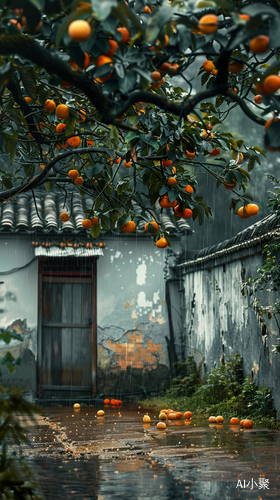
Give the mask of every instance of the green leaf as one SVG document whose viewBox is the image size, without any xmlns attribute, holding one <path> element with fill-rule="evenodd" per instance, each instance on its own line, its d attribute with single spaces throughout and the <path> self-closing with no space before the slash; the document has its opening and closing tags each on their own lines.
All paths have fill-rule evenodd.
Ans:
<svg viewBox="0 0 280 500">
<path fill-rule="evenodd" d="M 101 231 L 101 227 L 100 224 L 96 224 L 98 225 L 92 225 L 90 230 L 91 234 L 91 235 L 93 238 L 97 238 L 99 235 Z"/>
<path fill-rule="evenodd" d="M 191 43 L 192 35 L 189 27 L 187 27 L 183 25 L 178 25 L 177 23 L 176 27 L 177 31 L 178 32 L 180 36 L 178 45 L 180 52 L 185 53 L 186 50 L 190 47 Z"/>
<path fill-rule="evenodd" d="M 110 230 L 110 219 L 109 217 L 102 214 L 100 214 L 101 224 L 102 228 L 104 228 L 106 230 Z"/>
<path fill-rule="evenodd" d="M 178 195 L 177 191 L 169 189 L 167 192 L 168 198 L 171 203 L 172 203 L 176 200 Z"/>
<path fill-rule="evenodd" d="M 111 12 L 112 9 L 117 7 L 117 3 L 116 0 L 91 0 L 92 9 L 95 15 L 99 21 L 102 21 L 106 19 L 110 16 Z"/>
<path fill-rule="evenodd" d="M 16 144 L 16 142 L 12 140 L 9 140 L 10 146 L 10 151 L 9 156 L 10 160 L 10 164 L 11 166 L 13 162 L 17 151 Z"/>
<path fill-rule="evenodd" d="M 0 340 L 2 340 L 7 344 L 9 344 L 12 339 L 18 340 L 22 341 L 23 339 L 22 335 L 18 334 L 13 331 L 14 332 L 8 331 L 7 331 L 0 334 Z"/>
<path fill-rule="evenodd" d="M 67 136 L 71 134 L 75 128 L 76 122 L 76 117 L 74 116 L 70 113 L 68 117 L 66 119 L 66 134 Z"/>
<path fill-rule="evenodd" d="M 216 5 L 220 8 L 223 9 L 231 11 L 234 9 L 234 5 L 231 1 L 225 0 L 215 0 Z"/>
<path fill-rule="evenodd" d="M 253 197 L 252 196 L 248 194 L 245 194 L 241 196 L 244 197 L 242 198 L 249 199 L 251 201 L 253 201 Z"/>
<path fill-rule="evenodd" d="M 120 91 L 124 94 L 128 94 L 133 88 L 134 85 L 136 81 L 136 76 L 134 73 L 130 72 L 126 73 L 124 78 L 120 80 L 119 87 Z"/>
<path fill-rule="evenodd" d="M 210 72 L 204 72 L 201 77 L 201 85 L 203 85 L 207 82 L 211 75 Z"/>
<path fill-rule="evenodd" d="M 105 166 L 104 163 L 100 162 L 96 162 L 94 165 L 90 166 L 88 170 L 87 169 L 87 174 L 86 174 L 88 178 L 92 178 L 94 175 L 98 175 L 99 173 L 103 171 Z"/>
<path fill-rule="evenodd" d="M 250 173 L 251 169 L 252 171 L 255 165 L 256 157 L 254 156 L 255 157 L 251 157 L 248 164 L 248 170 Z"/>
<path fill-rule="evenodd" d="M 2 178 L 2 182 L 6 189 L 10 189 L 14 186 L 13 185 L 9 177 L 4 177 L 4 175 Z"/>
<path fill-rule="evenodd" d="M 49 192 L 52 188 L 52 186 L 51 186 L 53 183 L 49 181 L 45 183 L 44 182 L 44 186 L 47 192 Z"/>
<path fill-rule="evenodd" d="M 150 201 L 151 207 L 155 207 L 154 206 L 159 197 L 159 193 L 158 192 L 154 192 L 152 195 L 151 197 L 150 195 Z"/>
<path fill-rule="evenodd" d="M 27 178 L 29 178 L 33 177 L 35 169 L 35 167 L 32 163 L 30 166 L 30 164 L 28 165 L 24 165 L 24 171 Z"/>
<path fill-rule="evenodd" d="M 139 67 L 135 65 L 134 65 L 130 67 L 130 70 L 135 72 L 139 74 L 141 76 L 147 81 L 150 81 L 151 79 L 151 72 L 147 70 L 144 68 Z"/>
<path fill-rule="evenodd" d="M 156 19 L 152 17 L 151 17 L 148 23 L 148 25 L 145 31 L 145 40 L 149 43 L 153 43 L 157 39 L 160 32 L 160 27 Z"/>
<path fill-rule="evenodd" d="M 44 106 L 44 105 L 46 101 L 49 97 L 51 93 L 51 90 L 49 89 L 44 89 L 46 90 L 42 90 L 39 94 L 39 101 L 42 106 Z"/>
<path fill-rule="evenodd" d="M 139 138 L 140 136 L 139 132 L 135 132 L 131 131 L 126 135 L 126 142 L 128 142 L 132 140 L 132 139 Z"/>
<path fill-rule="evenodd" d="M 10 352 L 6 352 L 2 359 L 2 364 L 6 366 L 9 369 L 10 373 L 13 373 L 15 368 L 14 367 L 14 358 Z"/>
<path fill-rule="evenodd" d="M 159 148 L 158 147 L 158 142 L 157 140 L 153 138 L 152 133 L 148 133 L 150 134 L 140 134 L 140 139 L 147 144 L 148 144 L 154 148 L 155 149 Z"/>
<path fill-rule="evenodd" d="M 194 210 L 196 214 L 197 218 L 198 216 L 199 225 L 201 226 L 203 223 L 203 218 L 204 212 L 201 212 L 199 208 L 198 207 L 197 205 Z"/>
<path fill-rule="evenodd" d="M 123 3 L 119 2 L 117 2 L 117 9 L 113 6 L 112 12 L 115 16 L 116 18 L 117 16 L 116 12 L 121 12 L 125 18 L 129 19 L 131 22 L 136 28 L 140 33 L 143 33 L 143 24 L 140 23 L 139 18 L 133 11 L 133 10 L 129 8 L 129 6 Z M 103 2 L 105 0 L 102 0 L 102 4 Z"/>
<path fill-rule="evenodd" d="M 199 2 L 199 8 L 203 8 L 216 7 L 216 5 L 217 5 L 215 1 L 207 0 L 202 0 L 200 1 Z"/>
<path fill-rule="evenodd" d="M 118 185 L 117 186 L 117 192 L 119 195 L 123 193 L 123 191 L 127 191 L 125 190 L 127 189 L 129 185 L 129 181 L 119 181 Z"/>
<path fill-rule="evenodd" d="M 164 238 L 165 236 L 165 238 L 168 243 L 168 247 L 172 248 L 171 242 L 168 236 L 165 234 Z"/>
<path fill-rule="evenodd" d="M 21 80 L 27 93 L 32 99 L 36 99 L 36 82 L 34 78 L 32 69 L 28 69 L 20 68 L 20 72 Z"/>
<path fill-rule="evenodd" d="M 208 219 L 209 217 L 209 209 L 207 205 L 205 203 L 201 202 L 198 204 L 203 207 L 204 210 L 207 217 Z"/>
<path fill-rule="evenodd" d="M 239 168 L 237 169 L 244 174 L 250 181 L 250 178 L 251 180 L 250 175 L 245 169 Z"/>
<path fill-rule="evenodd" d="M 225 99 L 225 96 L 224 96 L 220 94 L 216 96 L 216 100 L 215 105 L 217 108 L 221 106 Z"/>
</svg>

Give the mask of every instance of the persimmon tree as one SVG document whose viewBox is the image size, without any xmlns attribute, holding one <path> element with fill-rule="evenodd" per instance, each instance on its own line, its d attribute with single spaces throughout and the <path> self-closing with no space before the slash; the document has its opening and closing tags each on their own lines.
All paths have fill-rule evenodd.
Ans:
<svg viewBox="0 0 280 500">
<path fill-rule="evenodd" d="M 129 232 L 134 231 L 139 218 L 146 221 L 146 231 L 153 235 L 159 246 L 171 245 L 162 231 L 154 209 L 159 202 L 162 209 L 174 207 L 174 218 L 198 218 L 200 224 L 211 215 L 211 209 L 199 194 L 199 174 L 204 172 L 217 178 L 217 187 L 231 191 L 230 209 L 244 219 L 259 211 L 247 189 L 251 171 L 265 153 L 259 146 L 261 137 L 266 149 L 276 150 L 280 149 L 280 122 L 277 117 L 280 107 L 278 90 L 280 86 L 279 37 L 280 15 L 278 1 L 263 2 L 224 0 L 199 1 L 131 0 L 126 1 L 110 0 L 85 2 L 61 0 L 1 0 L 0 63 L 1 118 L 0 127 L 0 146 L 2 154 L 9 154 L 10 165 L 0 170 L 0 202 L 11 200 L 20 193 L 43 186 L 47 189 L 59 188 L 67 195 L 74 190 L 92 195 L 92 209 L 85 213 L 84 227 L 91 228 L 92 237 L 98 237 L 101 228 Z M 235 106 L 260 126 L 260 136 L 256 138 L 257 146 L 249 145 L 225 132 L 223 124 Z M 60 218 L 65 221 L 71 214 L 66 211 Z M 198 73 L 196 61 L 202 61 Z M 184 81 L 183 89 L 177 84 Z"/>
</svg>

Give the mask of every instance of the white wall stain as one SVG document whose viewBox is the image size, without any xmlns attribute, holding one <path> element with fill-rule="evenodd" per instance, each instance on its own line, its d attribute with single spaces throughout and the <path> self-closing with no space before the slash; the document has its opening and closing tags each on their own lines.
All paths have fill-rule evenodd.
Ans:
<svg viewBox="0 0 280 500">
<path fill-rule="evenodd" d="M 137 285 L 144 285 L 146 281 L 146 274 L 147 268 L 146 264 L 142 261 L 142 264 L 137 266 L 136 272 L 137 276 L 136 281 Z"/>
<path fill-rule="evenodd" d="M 121 252 L 117 251 L 115 255 L 115 258 L 118 258 L 122 256 Z"/>
<path fill-rule="evenodd" d="M 154 292 L 153 297 L 153 302 L 156 304 L 159 300 L 159 296 L 160 292 L 159 290 L 156 292 Z"/>
<path fill-rule="evenodd" d="M 146 296 L 145 292 L 141 291 L 138 295 L 137 303 L 139 308 L 143 307 L 144 308 L 151 308 L 153 305 L 152 301 L 150 301 L 146 300 Z"/>
</svg>

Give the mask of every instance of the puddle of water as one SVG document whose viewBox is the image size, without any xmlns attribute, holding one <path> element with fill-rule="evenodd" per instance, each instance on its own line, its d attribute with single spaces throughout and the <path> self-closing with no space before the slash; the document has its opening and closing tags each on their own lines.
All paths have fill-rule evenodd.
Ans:
<svg viewBox="0 0 280 500">
<path fill-rule="evenodd" d="M 151 499 L 156 500 L 185 499 L 189 498 L 184 486 L 178 483 L 163 467 L 150 467 L 148 463 L 142 460 L 131 460 L 108 462 L 95 459 L 77 461 L 71 460 L 64 460 L 60 458 L 51 459 L 47 457 L 38 457 L 32 461 L 34 471 L 39 481 L 41 490 L 47 500 L 62 499 L 66 500 L 74 498 L 80 500 L 88 499 L 101 500 L 134 500 L 138 499 L 145 500 Z"/>
<path fill-rule="evenodd" d="M 215 500 L 219 499 L 228 500 L 258 500 L 279 499 L 279 489 L 271 488 L 271 484 L 269 490 L 259 490 L 258 480 L 255 475 L 256 485 L 250 478 L 244 483 L 243 477 L 241 481 L 238 489 L 236 481 L 223 481 L 222 476 L 220 481 L 201 481 L 194 466 L 189 467 L 189 477 L 195 481 L 187 480 L 181 481 L 173 477 L 164 467 L 150 466 L 144 461 L 138 460 L 130 460 L 109 462 L 93 459 L 77 461 L 58 458 L 53 459 L 46 457 L 38 457 L 32 461 L 34 471 L 39 479 L 41 491 L 44 495 L 46 500 L 62 499 L 93 500 L 154 500 L 206 500 Z"/>
<path fill-rule="evenodd" d="M 143 425 L 142 419 L 146 411 L 141 408 L 105 409 L 105 417 L 96 417 L 97 408 L 92 407 L 77 411 L 67 408 L 52 408 L 47 411 L 51 422 L 63 428 L 68 440 L 74 442 L 77 449 L 94 449 L 97 443 L 105 453 L 95 457 L 72 458 L 57 456 L 51 458 L 47 456 L 33 458 L 34 466 L 46 499 L 66 499 L 74 497 L 78 499 L 115 500 L 159 499 L 214 500 L 251 500 L 280 499 L 280 434 L 263 429 L 240 430 L 239 426 L 233 427 L 226 421 L 222 426 L 210 425 L 206 420 L 194 418 L 191 423 L 183 420 L 178 422 L 170 421 L 166 432 L 157 431 L 155 426 L 158 420 L 158 413 L 149 411 L 152 420 L 151 424 Z M 129 458 L 130 449 L 133 455 L 137 449 L 152 461 L 150 463 L 142 459 Z M 121 456 L 123 460 L 114 460 L 112 454 L 110 461 L 103 459 L 111 449 Z"/>
</svg>

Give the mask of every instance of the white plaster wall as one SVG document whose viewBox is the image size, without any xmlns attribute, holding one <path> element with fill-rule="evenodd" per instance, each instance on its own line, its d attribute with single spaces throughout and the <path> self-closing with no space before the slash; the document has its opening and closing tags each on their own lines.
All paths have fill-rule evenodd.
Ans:
<svg viewBox="0 0 280 500">
<path fill-rule="evenodd" d="M 4 328 L 11 324 L 16 319 L 26 319 L 29 328 L 37 328 L 38 314 L 38 261 L 34 260 L 30 265 L 22 269 L 7 275 L 0 275 L 0 281 L 4 282 L 0 287 L 0 307 L 3 311 L 0 314 L 0 327 Z M 34 256 L 34 249 L 31 245 L 31 238 L 28 237 L 19 239 L 17 235 L 8 236 L 0 235 L 0 272 L 9 271 L 15 268 L 20 268 L 33 260 Z"/>
<path fill-rule="evenodd" d="M 220 359 L 223 354 L 226 358 L 230 355 L 241 354 L 243 358 L 244 375 L 251 377 L 258 385 L 266 385 L 272 389 L 276 408 L 280 413 L 280 395 L 277 385 L 277 377 L 280 367 L 280 356 L 272 352 L 273 346 L 280 334 L 274 321 L 263 318 L 267 327 L 268 336 L 262 334 L 260 319 L 253 309 L 249 305 L 253 298 L 241 294 L 242 269 L 246 269 L 245 279 L 256 276 L 257 270 L 261 265 L 263 256 L 259 253 L 250 253 L 247 258 L 235 260 L 209 269 L 199 270 L 186 274 L 184 278 L 185 296 L 185 308 L 186 334 L 192 331 L 187 340 L 189 344 L 200 351 L 205 359 L 207 372 L 215 366 L 219 366 Z M 261 304 L 266 305 L 274 300 L 273 294 L 266 292 L 260 292 L 258 296 L 261 300 Z M 195 305 L 192 309 L 192 303 L 195 292 Z"/>
<path fill-rule="evenodd" d="M 163 268 L 166 251 L 162 249 L 158 249 L 150 238 L 138 240 L 134 238 L 124 237 L 120 239 L 107 239 L 103 257 L 99 258 L 97 264 L 97 323 L 101 328 L 112 324 L 126 328 L 131 328 L 144 321 L 155 321 L 163 325 L 167 320 L 167 313 L 165 303 L 165 289 Z"/>
</svg>

